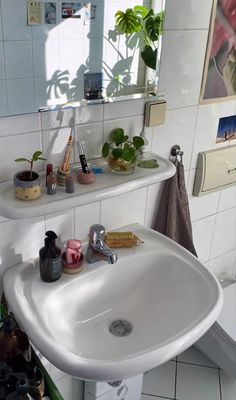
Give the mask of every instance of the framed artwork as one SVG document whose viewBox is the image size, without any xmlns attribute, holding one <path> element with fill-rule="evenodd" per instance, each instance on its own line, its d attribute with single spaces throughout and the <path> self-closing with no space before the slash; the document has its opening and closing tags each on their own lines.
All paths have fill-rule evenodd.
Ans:
<svg viewBox="0 0 236 400">
<path fill-rule="evenodd" d="M 208 103 L 236 98 L 236 0 L 213 0 L 213 5 L 208 40 L 201 90 L 200 103 Z"/>
<path fill-rule="evenodd" d="M 231 115 L 233 116 L 224 117 L 220 118 L 219 121 L 218 128 L 217 132 L 216 143 L 221 143 L 227 141 L 236 140 L 236 115 Z"/>
</svg>

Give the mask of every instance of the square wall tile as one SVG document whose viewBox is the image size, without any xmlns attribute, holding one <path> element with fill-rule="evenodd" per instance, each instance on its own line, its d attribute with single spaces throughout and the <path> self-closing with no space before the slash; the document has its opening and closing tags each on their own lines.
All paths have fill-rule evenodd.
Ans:
<svg viewBox="0 0 236 400">
<path fill-rule="evenodd" d="M 54 168 L 58 167 L 62 165 L 67 144 L 71 132 L 70 128 L 63 128 L 57 130 L 45 131 L 42 133 L 43 141 L 43 153 L 46 159 L 47 159 L 47 163 L 53 163 Z M 74 159 L 74 153 L 72 147 L 70 163 L 73 163 Z"/>
<path fill-rule="evenodd" d="M 156 222 L 156 218 L 161 198 L 163 186 L 164 186 L 164 183 L 159 183 L 152 185 L 148 186 L 147 191 L 146 211 L 145 218 L 145 226 L 152 228 L 155 226 Z"/>
<path fill-rule="evenodd" d="M 156 153 L 165 158 L 169 158 L 170 154 L 170 150 L 172 146 L 176 143 L 180 146 L 182 151 L 184 151 L 183 162 L 185 170 L 187 170 L 190 168 L 191 158 L 194 136 L 195 128 L 197 117 L 197 107 L 188 107 L 186 108 L 180 108 L 175 110 L 171 110 L 167 111 L 166 116 L 166 120 L 164 124 L 153 128 L 152 151 Z"/>
<path fill-rule="evenodd" d="M 59 41 L 59 49 L 60 69 L 61 71 L 67 73 L 68 76 L 70 81 L 76 78 L 79 71 L 81 65 L 85 63 L 83 52 L 83 51 L 80 50 L 83 49 L 83 39 L 65 40 L 64 39 Z M 73 58 L 72 56 L 73 53 Z"/>
<path fill-rule="evenodd" d="M 46 80 L 50 80 L 55 72 L 55 71 L 59 70 L 59 45 L 58 40 L 46 40 L 48 41 L 40 40 L 34 41 L 33 42 L 33 55 L 34 77 L 45 77 Z"/>
<path fill-rule="evenodd" d="M 175 380 L 176 362 L 169 361 L 161 366 L 149 371 L 144 374 L 143 386 L 142 390 L 143 394 L 147 394 L 155 396 L 163 396 L 168 398 L 174 398 L 175 394 Z"/>
<path fill-rule="evenodd" d="M 219 121 L 220 117 L 230 116 L 235 114 L 235 101 L 229 101 L 225 102 L 219 102 L 214 104 L 210 104 L 200 105 L 198 109 L 198 115 L 195 135 L 194 140 L 194 144 L 192 157 L 191 164 L 191 168 L 196 168 L 197 162 L 198 153 L 202 151 L 206 151 L 215 148 L 223 147 L 229 145 L 229 142 L 221 143 L 216 143 L 216 139 Z"/>
<path fill-rule="evenodd" d="M 3 34 L 4 40 L 31 40 L 32 34 L 31 26 L 27 25 L 27 2 L 24 0 L 2 0 L 2 8 L 3 30 Z"/>
<path fill-rule="evenodd" d="M 166 0 L 165 15 L 166 13 L 165 24 L 165 30 L 189 29 L 207 29 L 208 31 L 211 12 L 212 4 L 212 0 L 205 0 L 203 3 L 198 1 L 192 0 L 178 0 L 178 2 L 174 2 L 171 0 Z M 185 18 L 187 14 L 188 18 Z"/>
<path fill-rule="evenodd" d="M 23 261 L 25 261 L 31 258 L 38 257 L 39 250 L 42 246 L 45 232 L 45 226 L 43 217 L 38 218 L 28 219 L 23 221 L 19 220 L 15 221 L 9 221 L 1 224 L 0 235 L 0 275 L 1 279 L 4 271 L 13 266 Z M 2 284 L 0 279 L 0 293 L 2 290 Z"/>
<path fill-rule="evenodd" d="M 124 226 L 129 224 L 136 223 L 144 224 L 145 219 L 145 215 L 146 199 L 147 188 L 142 188 L 128 193 L 117 196 L 117 197 L 104 200 L 101 203 L 101 223 L 105 226 L 106 230 L 114 229 L 120 227 Z"/>
<path fill-rule="evenodd" d="M 86 205 L 75 208 L 75 238 L 80 240 L 87 241 L 88 239 L 89 227 L 94 224 L 99 224 L 100 222 L 100 202 L 95 202 Z"/>
<path fill-rule="evenodd" d="M 75 110 L 75 120 L 76 124 L 83 124 L 102 121 L 103 119 L 103 111 L 104 107 L 103 104 L 88 104 L 88 105 L 77 107 Z"/>
<path fill-rule="evenodd" d="M 225 253 L 209 261 L 209 267 L 211 271 L 213 271 L 216 276 L 222 279 L 236 279 L 236 248 L 235 250 Z"/>
<path fill-rule="evenodd" d="M 110 119 L 117 119 L 117 117 L 122 118 L 138 115 L 143 115 L 144 111 L 144 106 L 145 100 L 143 99 L 137 99 L 135 100 L 127 100 L 110 103 L 105 104 L 104 109 L 104 118 L 105 120 Z"/>
<path fill-rule="evenodd" d="M 8 110 L 8 114 L 19 114 L 24 113 L 35 112 L 36 110 L 34 92 L 34 86 L 33 79 L 12 79 L 6 81 L 7 85 Z"/>
<path fill-rule="evenodd" d="M 212 246 L 210 254 L 210 258 L 216 257 L 224 253 L 232 251 L 236 248 L 236 207 L 224 211 L 217 214 L 216 218 L 216 222 L 214 232 Z"/>
<path fill-rule="evenodd" d="M 5 79 L 5 59 L 4 55 L 3 42 L 0 41 L 0 80 Z"/>
<path fill-rule="evenodd" d="M 0 138 L 0 179 L 12 179 L 15 172 L 29 167 L 24 163 L 16 163 L 14 160 L 19 157 L 31 158 L 32 154 L 37 150 L 41 150 L 41 136 L 38 132 L 36 133 L 25 134 L 14 136 L 7 136 Z M 38 170 L 42 169 L 42 161 L 38 161 L 35 165 L 34 169 Z"/>
<path fill-rule="evenodd" d="M 63 109 L 59 110 L 49 111 L 43 112 L 41 113 L 42 129 L 45 130 L 53 129 L 63 127 L 68 127 L 72 118 L 74 117 L 74 110 L 73 108 L 69 108 L 64 110 Z"/>
<path fill-rule="evenodd" d="M 49 230 L 54 230 L 58 237 L 57 242 L 58 246 L 63 250 L 64 247 L 65 249 L 65 244 L 67 240 L 75 238 L 74 237 L 74 212 L 73 210 L 69 210 L 68 212 L 63 213 L 53 214 L 46 216 L 45 225 L 46 223 L 46 231 Z"/>
<path fill-rule="evenodd" d="M 197 252 L 199 260 L 204 263 L 209 261 L 210 254 L 210 250 L 213 237 L 213 236 L 215 221 L 216 216 L 214 215 L 209 217 L 198 220 L 193 222 L 192 226 L 193 232 L 193 242 Z"/>
<path fill-rule="evenodd" d="M 193 190 L 196 171 L 195 169 L 189 171 L 189 176 L 187 188 L 188 190 L 189 205 L 191 217 L 191 220 L 194 221 L 203 218 L 207 217 L 216 213 L 218 208 L 220 196 L 220 192 L 219 191 L 203 195 L 203 196 L 192 196 Z"/>
<path fill-rule="evenodd" d="M 162 57 L 160 72 L 160 84 L 159 89 L 165 91 L 166 95 L 167 105 L 169 109 L 193 105 L 198 105 L 202 74 L 203 66 L 208 33 L 208 30 L 183 30 L 171 31 L 166 31 L 163 37 L 162 53 Z"/>
<path fill-rule="evenodd" d="M 218 370 L 214 368 L 201 367 L 197 366 L 178 363 L 177 372 L 176 398 L 183 400 L 221 400 L 220 396 L 219 381 Z"/>
<path fill-rule="evenodd" d="M 229 208 L 236 207 L 236 186 L 234 186 L 227 188 L 223 189 L 220 193 L 219 210 L 220 212 Z"/>
<path fill-rule="evenodd" d="M 40 121 L 39 114 L 37 113 L 29 113 L 31 114 L 26 114 L 15 116 L 6 117 L 1 119 L 0 128 L 0 137 L 3 136 L 17 135 L 19 134 L 32 132 L 41 130 L 40 129 Z"/>
<path fill-rule="evenodd" d="M 103 156 L 102 155 L 103 133 L 103 123 L 94 123 L 96 124 L 83 125 L 77 126 L 75 132 L 75 138 L 76 142 L 78 140 L 82 142 L 84 149 L 87 160 L 88 159 L 94 158 Z M 75 161 L 79 161 L 78 153 L 77 148 L 75 142 Z"/>
<path fill-rule="evenodd" d="M 194 346 L 192 346 L 177 357 L 178 362 L 182 362 L 204 366 L 212 367 L 217 368 L 216 364 L 214 363 L 199 350 Z"/>
<path fill-rule="evenodd" d="M 28 78 L 33 76 L 33 71 L 32 50 L 32 46 L 31 42 L 27 41 L 10 41 L 5 43 L 5 51 L 6 73 L 6 78 L 9 79 L 24 78 Z"/>
</svg>

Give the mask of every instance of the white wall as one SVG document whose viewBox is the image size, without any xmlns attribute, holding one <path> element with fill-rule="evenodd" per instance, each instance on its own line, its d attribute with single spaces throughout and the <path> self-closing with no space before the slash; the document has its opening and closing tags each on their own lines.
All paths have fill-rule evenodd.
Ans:
<svg viewBox="0 0 236 400">
<path fill-rule="evenodd" d="M 224 144 L 214 144 L 219 117 L 236 114 L 236 101 L 226 101 L 221 103 L 206 105 L 198 105 L 210 14 L 212 0 L 167 0 L 166 30 L 163 43 L 163 53 L 161 69 L 161 87 L 165 90 L 168 103 L 167 119 L 164 125 L 148 130 L 147 134 L 152 150 L 168 158 L 170 147 L 177 142 L 184 151 L 184 160 L 186 179 L 188 185 L 194 240 L 200 260 L 217 273 L 227 270 L 231 273 L 236 270 L 236 186 L 198 198 L 191 196 L 198 151 L 224 146 Z M 134 222 L 139 222 L 148 226 L 152 226 L 157 210 L 161 184 L 157 184 L 119 196 L 114 199 L 91 204 L 68 211 L 59 215 L 52 215 L 25 221 L 11 221 L 0 218 L 0 273 L 20 261 L 38 255 L 38 250 L 42 246 L 45 229 L 54 229 L 59 234 L 61 242 L 71 237 L 85 238 L 90 224 L 100 222 L 108 229 Z M 61 128 L 58 129 L 57 113 L 44 113 L 41 118 L 36 114 L 0 119 L 0 175 L 1 179 L 11 176 L 19 166 L 14 164 L 14 158 L 18 156 L 27 156 L 40 147 L 46 155 L 51 144 L 54 152 L 52 158 L 55 164 L 59 164 L 61 157 L 59 150 L 63 150 L 69 132 L 67 127 L 71 111 L 67 110 L 64 114 Z M 131 133 L 139 134 L 142 126 L 143 101 L 103 105 L 98 105 L 80 110 L 76 110 L 76 124 L 80 124 L 79 133 L 85 140 L 86 148 L 89 156 L 96 154 L 109 131 L 115 127 L 123 127 Z"/>
</svg>

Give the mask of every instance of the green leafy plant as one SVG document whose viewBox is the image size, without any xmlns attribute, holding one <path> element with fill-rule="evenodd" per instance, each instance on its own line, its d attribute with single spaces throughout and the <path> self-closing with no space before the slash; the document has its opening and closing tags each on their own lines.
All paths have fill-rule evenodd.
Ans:
<svg viewBox="0 0 236 400">
<path fill-rule="evenodd" d="M 145 143 L 143 138 L 139 136 L 135 136 L 130 140 L 128 135 L 125 134 L 123 128 L 115 128 L 111 133 L 111 141 L 103 143 L 102 154 L 104 158 L 111 156 L 115 159 L 122 159 L 128 162 L 133 162 L 136 160 L 137 156 L 141 151 Z"/>
<path fill-rule="evenodd" d="M 157 49 L 156 45 L 159 39 L 163 32 L 164 12 L 154 13 L 154 10 L 152 8 L 148 8 L 144 6 L 136 6 L 133 8 L 129 8 L 124 11 L 118 10 L 115 15 L 117 24 L 122 34 L 125 34 L 132 37 L 133 35 L 138 34 L 140 38 L 144 43 L 144 48 L 141 52 L 141 56 L 145 64 L 149 67 L 155 70 L 156 69 Z"/>
<path fill-rule="evenodd" d="M 38 161 L 39 160 L 47 160 L 41 156 L 44 154 L 40 151 L 35 151 L 37 152 L 34 152 L 31 159 L 25 158 L 19 158 L 15 159 L 15 162 L 28 162 L 30 166 L 29 173 L 29 180 L 32 180 L 33 174 L 33 166 L 34 162 Z"/>
</svg>

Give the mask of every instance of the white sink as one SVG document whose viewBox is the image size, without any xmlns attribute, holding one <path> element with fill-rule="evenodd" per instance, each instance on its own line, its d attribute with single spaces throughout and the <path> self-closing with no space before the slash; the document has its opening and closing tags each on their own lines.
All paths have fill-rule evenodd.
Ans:
<svg viewBox="0 0 236 400">
<path fill-rule="evenodd" d="M 8 270 L 4 276 L 4 291 L 10 305 L 18 321 L 32 342 L 49 361 L 68 374 L 87 380 L 107 381 L 121 379 L 140 374 L 165 362 L 183 351 L 194 343 L 207 331 L 217 318 L 222 306 L 223 298 L 222 291 L 216 279 L 195 257 L 172 241 L 154 231 L 137 224 L 124 227 L 128 230 L 133 230 L 145 243 L 135 248 L 118 250 L 118 263 L 109 266 L 104 260 L 92 265 L 85 264 L 84 272 L 73 276 L 64 274 L 59 280 L 53 283 L 45 283 L 40 280 L 37 260 L 20 264 Z M 113 333 L 126 335 L 117 336 Z"/>
</svg>

